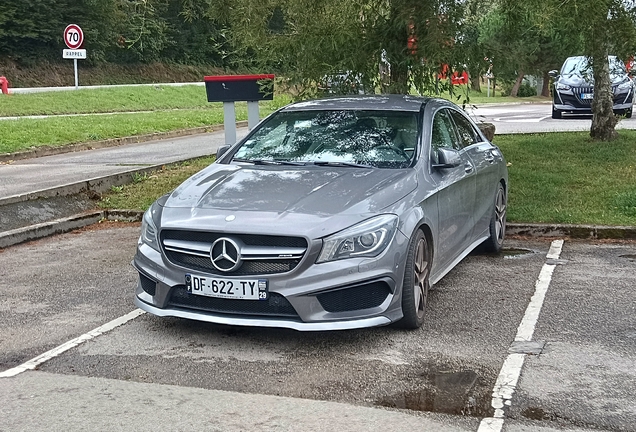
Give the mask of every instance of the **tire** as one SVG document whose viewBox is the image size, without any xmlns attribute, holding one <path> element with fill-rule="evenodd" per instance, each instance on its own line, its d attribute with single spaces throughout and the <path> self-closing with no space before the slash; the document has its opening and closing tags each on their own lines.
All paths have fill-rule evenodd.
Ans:
<svg viewBox="0 0 636 432">
<path fill-rule="evenodd" d="M 562 111 L 557 109 L 553 107 L 552 110 L 552 119 L 562 119 Z"/>
<path fill-rule="evenodd" d="M 403 318 L 397 323 L 400 327 L 408 329 L 417 329 L 423 324 L 430 285 L 429 281 L 431 262 L 431 249 L 423 232 L 419 229 L 414 235 L 409 247 L 406 264 L 405 274 L 402 289 L 402 304 Z"/>
<path fill-rule="evenodd" d="M 502 248 L 505 235 L 506 221 L 507 199 L 503 184 L 499 183 L 495 198 L 495 202 L 492 216 L 489 227 L 489 232 L 490 236 L 483 244 L 485 251 L 489 253 L 499 253 Z"/>
<path fill-rule="evenodd" d="M 625 118 L 632 118 L 632 110 L 630 109 L 625 111 Z"/>
</svg>

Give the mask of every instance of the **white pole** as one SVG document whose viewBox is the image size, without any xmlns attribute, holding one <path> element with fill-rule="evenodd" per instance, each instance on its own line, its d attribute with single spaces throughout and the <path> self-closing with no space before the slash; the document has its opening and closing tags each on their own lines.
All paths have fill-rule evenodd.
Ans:
<svg viewBox="0 0 636 432">
<path fill-rule="evenodd" d="M 259 108 L 258 101 L 247 101 L 248 115 L 248 129 L 251 130 L 258 124 L 259 120 Z"/>
<path fill-rule="evenodd" d="M 223 102 L 224 112 L 224 120 L 225 142 L 226 145 L 232 145 L 236 143 L 236 127 L 235 106 L 235 102 Z"/>
<path fill-rule="evenodd" d="M 77 58 L 74 58 L 74 68 L 75 86 L 76 91 L 78 88 L 78 67 Z"/>
<path fill-rule="evenodd" d="M 490 97 L 490 78 L 487 78 L 487 87 L 488 85 L 487 97 Z"/>
</svg>

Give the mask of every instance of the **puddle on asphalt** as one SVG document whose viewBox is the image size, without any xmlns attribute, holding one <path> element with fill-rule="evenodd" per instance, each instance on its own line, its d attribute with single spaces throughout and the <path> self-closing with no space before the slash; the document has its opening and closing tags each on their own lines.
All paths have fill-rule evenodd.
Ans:
<svg viewBox="0 0 636 432">
<path fill-rule="evenodd" d="M 422 389 L 389 396 L 377 401 L 376 405 L 393 408 L 442 413 L 455 415 L 485 417 L 490 416 L 492 412 L 491 403 L 491 390 L 481 382 L 478 375 L 472 370 L 455 372 L 447 371 L 430 372 L 422 376 L 423 382 Z"/>
<path fill-rule="evenodd" d="M 621 255 L 618 257 L 629 259 L 631 261 L 632 261 L 636 262 L 636 254 L 629 254 L 625 255 Z"/>
</svg>

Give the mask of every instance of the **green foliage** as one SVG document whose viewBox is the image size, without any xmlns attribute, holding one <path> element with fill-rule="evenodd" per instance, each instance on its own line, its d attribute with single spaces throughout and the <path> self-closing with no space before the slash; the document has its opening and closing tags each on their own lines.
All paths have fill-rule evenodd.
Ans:
<svg viewBox="0 0 636 432">
<path fill-rule="evenodd" d="M 0 10 L 0 58 L 5 57 L 28 65 L 45 59 L 59 61 L 64 44 L 62 34 L 67 24 L 74 23 L 82 27 L 85 37 L 84 47 L 88 52 L 88 59 L 82 63 L 95 64 L 106 61 L 121 63 L 168 61 L 196 64 L 207 64 L 222 65 L 226 63 L 226 42 L 222 28 L 203 15 L 192 16 L 191 10 L 201 11 L 208 8 L 209 0 L 4 0 Z"/>
<path fill-rule="evenodd" d="M 408 93 L 412 87 L 420 92 L 431 91 L 435 85 L 435 76 L 442 64 L 456 64 L 457 53 L 454 47 L 458 26 L 463 14 L 462 4 L 453 0 L 439 0 L 424 2 L 412 0 L 323 0 L 318 2 L 311 0 L 246 0 L 239 2 L 228 0 L 210 0 L 205 15 L 227 29 L 229 41 L 241 58 L 253 57 L 252 67 L 259 70 L 277 72 L 288 78 L 288 85 L 301 97 L 315 95 L 318 91 L 318 84 L 325 77 L 348 73 L 359 75 L 362 86 L 369 91 Z M 410 35 L 416 39 L 416 45 L 410 48 L 406 45 Z"/>
<path fill-rule="evenodd" d="M 595 85 L 595 96 L 592 104 L 593 118 L 590 135 L 596 139 L 606 141 L 616 137 L 615 128 L 617 121 L 612 112 L 612 95 L 607 56 L 613 54 L 625 59 L 636 53 L 636 5 L 635 1 L 613 0 L 527 0 L 522 2 L 515 0 L 499 0 L 495 12 L 500 15 L 493 28 L 498 29 L 494 34 L 500 35 L 490 40 L 505 40 L 512 55 L 507 55 L 501 50 L 502 55 L 508 60 L 512 61 L 519 56 L 518 64 L 512 63 L 518 74 L 521 67 L 533 63 L 532 57 L 546 48 L 545 52 L 557 54 L 554 59 L 562 59 L 567 56 L 581 54 L 588 56 L 592 65 Z M 543 67 L 553 64 L 555 69 L 559 64 L 544 62 Z M 550 58 L 539 55 L 536 59 Z"/>
<path fill-rule="evenodd" d="M 517 95 L 517 97 L 528 97 L 537 96 L 537 91 L 535 87 L 526 82 L 524 82 L 519 88 Z M 502 92 L 501 92 L 503 96 L 509 96 L 512 86 L 511 82 L 505 82 L 502 86 Z"/>
</svg>

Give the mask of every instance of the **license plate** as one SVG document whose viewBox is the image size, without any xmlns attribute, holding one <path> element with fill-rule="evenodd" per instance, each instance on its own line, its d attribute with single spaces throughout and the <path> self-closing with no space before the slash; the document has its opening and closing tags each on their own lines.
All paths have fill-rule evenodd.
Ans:
<svg viewBox="0 0 636 432">
<path fill-rule="evenodd" d="M 581 99 L 584 100 L 588 100 L 593 99 L 593 94 L 581 94 Z"/>
<path fill-rule="evenodd" d="M 186 274 L 185 281 L 187 292 L 192 294 L 212 297 L 232 299 L 257 300 L 268 300 L 268 281 L 265 279 L 226 279 L 214 277 Z"/>
</svg>

